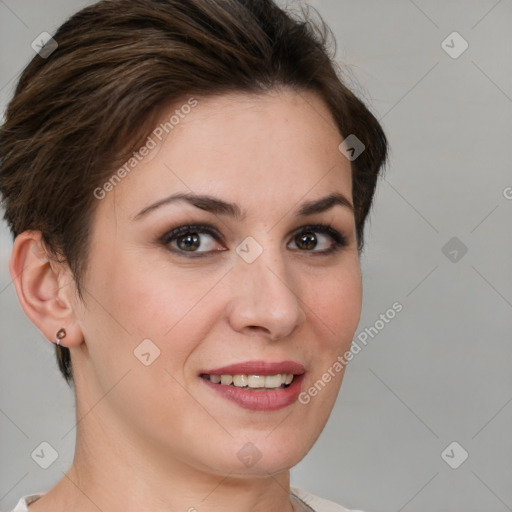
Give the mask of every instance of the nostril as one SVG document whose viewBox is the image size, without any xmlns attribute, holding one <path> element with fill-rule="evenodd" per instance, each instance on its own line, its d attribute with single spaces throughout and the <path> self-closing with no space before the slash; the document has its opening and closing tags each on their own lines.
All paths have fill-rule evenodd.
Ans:
<svg viewBox="0 0 512 512">
<path fill-rule="evenodd" d="M 268 336 L 271 335 L 270 330 L 266 328 L 261 326 L 255 325 L 250 325 L 246 327 L 251 331 L 256 332 L 261 332 Z M 273 337 L 271 336 L 270 337 L 273 341 Z"/>
</svg>

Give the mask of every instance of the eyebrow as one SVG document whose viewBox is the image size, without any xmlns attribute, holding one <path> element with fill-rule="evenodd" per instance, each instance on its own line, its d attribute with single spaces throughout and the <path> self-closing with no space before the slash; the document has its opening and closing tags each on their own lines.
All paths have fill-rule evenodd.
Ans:
<svg viewBox="0 0 512 512">
<path fill-rule="evenodd" d="M 198 208 L 216 215 L 225 215 L 230 216 L 238 220 L 243 220 L 246 216 L 246 212 L 242 210 L 240 206 L 234 203 L 229 203 L 209 195 L 200 195 L 192 193 L 178 193 L 159 200 L 145 207 L 134 216 L 132 220 L 136 220 L 161 207 L 175 202 L 182 201 L 186 202 Z M 354 212 L 354 208 L 350 201 L 342 194 L 338 193 L 332 193 L 322 198 L 305 202 L 295 212 L 297 216 L 301 217 L 323 212 L 328 210 L 335 206 L 341 206 Z"/>
</svg>

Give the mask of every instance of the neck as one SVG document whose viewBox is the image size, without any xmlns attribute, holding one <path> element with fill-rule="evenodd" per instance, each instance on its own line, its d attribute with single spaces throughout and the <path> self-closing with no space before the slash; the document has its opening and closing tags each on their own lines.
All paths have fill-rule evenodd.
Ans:
<svg viewBox="0 0 512 512">
<path fill-rule="evenodd" d="M 195 467 L 186 461 L 173 459 L 151 444 L 120 433 L 118 426 L 110 425 L 109 429 L 100 428 L 92 410 L 86 421 L 78 424 L 77 442 L 72 466 L 57 485 L 43 497 L 29 506 L 32 512 L 43 512 L 47 510 L 75 510 L 79 512 L 96 512 L 100 510 L 112 512 L 139 512 L 146 509 L 155 512 L 184 511 L 189 512 L 293 512 L 294 508 L 290 500 L 289 471 L 249 477 L 231 472 L 224 474 Z"/>
</svg>

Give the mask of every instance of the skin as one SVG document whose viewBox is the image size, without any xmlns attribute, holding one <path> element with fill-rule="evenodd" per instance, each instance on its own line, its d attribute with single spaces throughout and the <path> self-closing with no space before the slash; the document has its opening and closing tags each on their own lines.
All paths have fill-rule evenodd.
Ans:
<svg viewBox="0 0 512 512">
<path fill-rule="evenodd" d="M 61 343 L 71 349 L 75 380 L 77 409 L 76 450 L 72 466 L 55 487 L 29 507 L 32 511 L 157 511 L 294 511 L 289 495 L 289 470 L 303 458 L 320 435 L 335 402 L 343 376 L 341 371 L 306 405 L 297 402 L 276 411 L 249 411 L 217 395 L 198 377 L 201 370 L 250 360 L 297 361 L 307 368 L 301 390 L 309 389 L 349 347 L 360 319 L 362 289 L 353 210 L 337 205 L 324 212 L 300 218 L 294 212 L 303 203 L 338 191 L 352 203 L 351 166 L 338 148 L 342 138 L 325 104 L 313 93 L 283 90 L 257 95 L 234 93 L 202 99 L 161 144 L 97 204 L 93 219 L 88 271 L 84 277 L 85 302 L 80 302 L 68 266 L 46 260 L 39 233 L 31 230 L 16 237 L 10 267 L 16 287 L 22 308 L 50 341 L 62 326 L 68 333 Z M 243 220 L 208 212 L 181 201 L 162 206 L 135 220 L 137 212 L 172 193 L 193 191 L 238 204 L 247 214 Z M 173 252 L 159 239 L 164 233 L 188 223 L 210 224 L 221 233 L 222 242 L 200 232 L 202 258 L 187 258 L 187 252 Z M 309 250 L 299 247 L 295 233 L 308 224 L 329 224 L 347 238 L 347 245 L 328 255 L 318 254 L 333 244 L 330 235 L 315 231 L 317 245 Z M 262 254 L 250 265 L 237 254 L 236 247 L 250 235 L 264 248 Z M 149 367 L 142 364 L 133 352 L 143 339 L 151 339 L 161 354 Z M 247 468 L 236 455 L 250 441 L 262 455 L 257 464 Z M 168 119 L 175 107 L 161 116 Z"/>
</svg>

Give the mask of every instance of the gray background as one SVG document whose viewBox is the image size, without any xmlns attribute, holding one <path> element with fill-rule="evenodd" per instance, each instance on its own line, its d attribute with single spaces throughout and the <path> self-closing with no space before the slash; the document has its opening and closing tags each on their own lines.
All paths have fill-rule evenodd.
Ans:
<svg viewBox="0 0 512 512">
<path fill-rule="evenodd" d="M 344 64 L 350 84 L 369 104 L 387 131 L 392 150 L 390 162 L 379 186 L 366 234 L 367 244 L 362 261 L 364 280 L 364 305 L 358 333 L 371 326 L 397 300 L 404 309 L 373 337 L 349 365 L 339 398 L 326 429 L 309 455 L 292 472 L 292 484 L 366 512 L 417 511 L 497 512 L 512 510 L 512 371 L 512 239 L 511 234 L 512 188 L 512 1 L 311 0 L 335 32 L 338 45 L 337 60 Z M 27 319 L 20 308 L 7 269 L 11 241 L 4 224 L 0 229 L 0 510 L 10 510 L 21 495 L 49 489 L 69 467 L 73 458 L 74 430 L 65 436 L 74 422 L 73 395 L 57 371 L 52 346 Z M 68 0 L 0 0 L 0 112 L 5 108 L 19 73 L 34 53 L 30 44 L 43 30 L 52 33 L 67 16 L 88 3 Z M 58 450 L 60 458 L 46 471 L 36 465 L 29 454 L 44 440 Z M 457 59 L 446 54 L 441 42 L 456 30 L 470 45 Z M 455 470 L 440 455 L 453 440 L 459 444 L 444 457 L 456 466 L 465 449 L 470 457 Z M 455 246 L 442 249 L 454 236 L 468 251 L 449 254 Z M 448 38 L 452 53 L 461 50 L 461 40 Z"/>
</svg>

